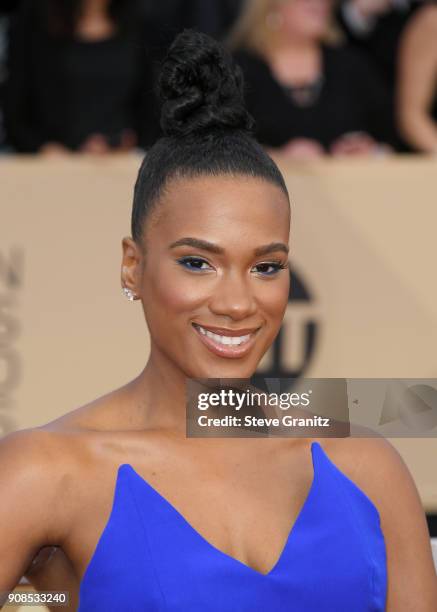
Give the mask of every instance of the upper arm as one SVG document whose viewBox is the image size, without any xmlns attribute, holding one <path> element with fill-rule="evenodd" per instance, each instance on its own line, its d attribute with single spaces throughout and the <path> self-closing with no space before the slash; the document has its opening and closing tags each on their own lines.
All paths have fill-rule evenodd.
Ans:
<svg viewBox="0 0 437 612">
<path fill-rule="evenodd" d="M 357 453 L 364 458 L 357 469 L 356 480 L 364 484 L 379 512 L 381 521 L 381 527 L 386 544 L 388 584 L 387 597 L 387 612 L 408 612 L 412 609 L 416 612 L 435 612 L 437 608 L 437 577 L 433 560 L 429 533 L 424 510 L 414 481 L 400 454 L 384 437 L 357 441 Z"/>
<path fill-rule="evenodd" d="M 426 6 L 414 16 L 406 27 L 400 42 L 399 53 L 398 80 L 399 84 L 398 93 L 398 100 L 400 117 L 409 112 L 429 112 L 435 91 L 437 76 L 437 7 L 431 6 Z"/>
<path fill-rule="evenodd" d="M 35 555 L 41 547 L 55 543 L 63 537 L 62 514 L 58 509 L 61 479 L 56 476 L 57 464 L 55 451 L 49 433 L 38 429 L 33 430 L 29 429 L 11 433 L 4 437 L 0 442 L 0 591 L 12 591 L 26 571 Z"/>
</svg>

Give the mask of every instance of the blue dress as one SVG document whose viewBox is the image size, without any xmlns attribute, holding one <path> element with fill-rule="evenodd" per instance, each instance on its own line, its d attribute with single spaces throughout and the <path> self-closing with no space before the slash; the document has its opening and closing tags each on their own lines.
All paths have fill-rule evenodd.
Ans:
<svg viewBox="0 0 437 612">
<path fill-rule="evenodd" d="M 79 594 L 78 612 L 383 612 L 385 608 L 387 583 L 385 542 L 378 511 L 368 496 L 333 463 L 318 442 L 311 443 L 313 481 L 306 500 L 291 530 L 279 559 L 267 575 L 259 572 L 218 549 L 197 532 L 175 508 L 128 464 L 119 465 L 111 513 L 82 579 Z"/>
</svg>

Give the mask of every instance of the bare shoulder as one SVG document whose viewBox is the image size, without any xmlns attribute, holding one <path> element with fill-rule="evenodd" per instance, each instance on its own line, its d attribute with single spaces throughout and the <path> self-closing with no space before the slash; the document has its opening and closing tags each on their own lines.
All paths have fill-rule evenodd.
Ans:
<svg viewBox="0 0 437 612">
<path fill-rule="evenodd" d="M 68 484 L 68 475 L 71 471 L 73 457 L 71 444 L 57 433 L 37 427 L 24 429 L 7 434 L 0 442 L 1 499 L 19 500 L 21 505 L 29 502 L 34 514 L 40 512 L 41 523 L 47 526 L 47 532 L 46 537 L 47 541 L 61 535 L 62 531 L 61 520 L 51 521 L 52 515 L 61 518 L 65 514 L 59 511 L 62 506 L 60 502 Z"/>
<path fill-rule="evenodd" d="M 56 432 L 91 432 L 118 431 L 126 428 L 126 423 L 130 423 L 135 428 L 136 416 L 135 411 L 132 410 L 132 402 L 129 395 L 130 389 L 135 381 L 132 381 L 121 387 L 113 390 L 99 397 L 64 414 L 46 424 L 44 429 Z"/>
<path fill-rule="evenodd" d="M 380 513 L 381 518 L 392 510 L 402 499 L 402 508 L 397 508 L 397 512 L 408 514 L 412 512 L 424 514 L 417 488 L 408 467 L 396 447 L 387 439 L 366 428 L 361 428 L 353 436 L 333 440 L 333 453 L 338 462 L 338 467 L 362 489 L 374 503 Z"/>
<path fill-rule="evenodd" d="M 96 505 L 108 505 L 107 498 L 110 487 L 106 486 L 113 474 L 111 453 L 117 444 L 119 434 L 115 417 L 121 402 L 108 403 L 107 398 L 101 398 L 96 402 L 79 408 L 39 427 L 23 429 L 8 434 L 0 440 L 0 536 L 0 590 L 11 590 L 25 574 L 38 588 L 48 584 L 67 585 L 74 591 L 76 568 L 71 557 L 71 533 L 83 529 L 85 520 L 94 518 Z"/>
<path fill-rule="evenodd" d="M 110 458 L 110 452 L 105 453 L 105 449 L 112 448 L 125 424 L 135 422 L 130 412 L 124 388 L 111 392 L 73 410 L 39 427 L 23 429 L 7 434 L 0 442 L 0 469 L 2 476 L 0 487 L 5 491 L 10 490 L 24 495 L 23 489 L 27 488 L 29 496 L 38 495 L 52 502 L 46 506 L 52 508 L 54 516 L 73 519 L 78 499 L 86 499 L 87 477 L 92 470 L 99 471 L 104 463 L 104 458 Z"/>
<path fill-rule="evenodd" d="M 337 465 L 367 496 L 377 509 L 386 546 L 387 557 L 388 581 L 387 611 L 392 612 L 403 609 L 421 612 L 431 612 L 437 609 L 437 578 L 433 560 L 429 534 L 424 509 L 414 480 L 400 453 L 390 441 L 374 434 L 368 437 L 352 437 L 333 441 L 333 452 L 338 460 Z"/>
<path fill-rule="evenodd" d="M 77 444 L 74 436 L 75 432 L 66 427 L 52 427 L 52 422 L 42 426 L 17 430 L 6 435 L 0 440 L 0 457 L 3 462 L 12 464 L 18 467 L 25 465 L 29 469 L 37 468 L 42 465 L 46 468 L 56 465 L 55 469 L 68 464 L 72 457 Z"/>
<path fill-rule="evenodd" d="M 53 466 L 56 465 L 55 460 L 59 460 L 58 452 L 60 447 L 59 441 L 56 435 L 42 427 L 35 427 L 18 430 L 7 434 L 0 440 L 0 461 L 2 468 L 2 477 L 12 473 L 16 476 L 25 475 L 29 485 L 34 476 L 38 476 L 38 481 L 49 483 L 53 475 Z"/>
<path fill-rule="evenodd" d="M 0 442 L 0 540 L 0 590 L 11 590 L 28 570 L 40 551 L 49 546 L 61 545 L 68 532 L 70 520 L 70 508 L 66 501 L 74 488 L 74 483 L 68 444 L 62 444 L 59 436 L 40 428 L 15 431 L 4 436 Z"/>
</svg>

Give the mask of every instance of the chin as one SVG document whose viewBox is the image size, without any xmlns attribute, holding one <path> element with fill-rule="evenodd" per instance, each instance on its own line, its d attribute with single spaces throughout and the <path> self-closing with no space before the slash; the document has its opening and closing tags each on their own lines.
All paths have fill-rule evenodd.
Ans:
<svg viewBox="0 0 437 612">
<path fill-rule="evenodd" d="M 243 362 L 243 360 L 238 363 L 238 360 L 234 359 L 223 363 L 212 364 L 209 366 L 205 364 L 198 368 L 197 372 L 190 374 L 191 378 L 236 378 L 248 378 L 252 377 L 256 370 L 258 364 L 255 365 Z"/>
</svg>

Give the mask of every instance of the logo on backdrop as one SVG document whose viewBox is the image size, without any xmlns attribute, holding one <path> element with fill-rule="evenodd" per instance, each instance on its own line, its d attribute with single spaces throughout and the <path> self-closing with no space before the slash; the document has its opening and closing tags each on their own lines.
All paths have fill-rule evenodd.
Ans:
<svg viewBox="0 0 437 612">
<path fill-rule="evenodd" d="M 290 289 L 287 308 L 281 328 L 274 342 L 262 360 L 255 374 L 264 377 L 291 379 L 304 377 L 314 355 L 320 330 L 320 319 L 314 297 L 301 276 L 297 274 L 295 268 L 290 271 Z"/>
<path fill-rule="evenodd" d="M 0 250 L 0 437 L 16 428 L 14 411 L 16 407 L 16 401 L 15 397 L 21 378 L 21 360 L 16 343 L 21 333 L 21 325 L 19 309 L 19 291 L 22 287 L 24 267 L 24 250 L 19 247 L 10 247 L 9 252 L 4 249 Z"/>
</svg>

